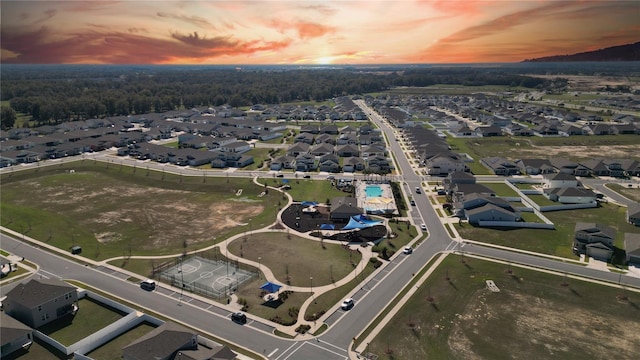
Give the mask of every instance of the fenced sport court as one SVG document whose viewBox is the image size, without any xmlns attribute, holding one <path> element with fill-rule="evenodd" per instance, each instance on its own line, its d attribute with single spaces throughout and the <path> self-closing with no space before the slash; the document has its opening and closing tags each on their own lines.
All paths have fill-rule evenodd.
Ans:
<svg viewBox="0 0 640 360">
<path fill-rule="evenodd" d="M 209 259 L 198 256 L 194 256 L 181 260 L 177 260 L 176 264 L 160 272 L 160 279 L 165 282 L 169 283 L 173 286 L 202 295 L 219 299 L 225 298 L 234 292 L 245 282 L 256 276 L 256 273 L 250 269 L 245 269 L 241 268 L 239 263 L 216 259 Z"/>
</svg>

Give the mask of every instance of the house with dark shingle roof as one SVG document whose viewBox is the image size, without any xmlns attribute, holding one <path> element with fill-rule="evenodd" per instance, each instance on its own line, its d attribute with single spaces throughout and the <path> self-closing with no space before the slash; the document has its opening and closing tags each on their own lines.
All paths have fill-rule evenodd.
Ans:
<svg viewBox="0 0 640 360">
<path fill-rule="evenodd" d="M 556 169 L 553 167 L 548 159 L 520 159 L 514 162 L 523 174 L 530 175 L 547 174 L 556 172 Z"/>
<path fill-rule="evenodd" d="M 578 254 L 583 254 L 599 259 L 609 260 L 614 251 L 614 247 L 613 243 L 616 237 L 616 231 L 614 228 L 600 224 L 578 222 L 575 227 L 575 232 L 573 246 L 573 251 Z"/>
<path fill-rule="evenodd" d="M 629 264 L 634 264 L 640 267 L 640 234 L 636 233 L 624 233 L 624 244 L 626 256 L 626 262 Z"/>
<path fill-rule="evenodd" d="M 337 197 L 332 199 L 331 203 L 330 216 L 331 220 L 340 220 L 345 222 L 349 220 L 351 216 L 359 215 L 363 213 L 363 209 L 358 207 L 356 198 L 352 197 Z"/>
<path fill-rule="evenodd" d="M 501 175 L 505 176 L 518 175 L 520 174 L 520 170 L 518 166 L 512 161 L 501 157 L 490 157 L 486 158 L 482 158 L 480 161 L 483 165 L 491 170 L 496 175 Z"/>
<path fill-rule="evenodd" d="M 33 342 L 33 330 L 28 326 L 2 312 L 0 315 L 0 356 L 3 358 L 19 350 L 27 350 Z"/>
<path fill-rule="evenodd" d="M 217 359 L 232 360 L 236 358 L 236 354 L 225 346 L 220 346 L 213 348 L 207 348 L 198 344 L 198 334 L 180 325 L 171 322 L 167 322 L 131 343 L 122 349 L 124 360 L 146 360 L 150 359 L 165 360 L 195 359 L 202 360 Z"/>
<path fill-rule="evenodd" d="M 77 310 L 77 303 L 78 299 L 77 292 L 75 287 L 56 279 L 32 279 L 26 283 L 23 283 L 10 290 L 6 295 L 3 305 L 6 313 L 14 318 L 35 329 L 44 325 L 73 313 Z"/>
<path fill-rule="evenodd" d="M 520 218 L 519 214 L 515 212 L 505 208 L 495 205 L 491 203 L 485 203 L 487 204 L 469 210 L 465 210 L 465 215 L 468 220 L 470 224 L 477 224 L 481 221 L 497 221 L 514 222 L 519 220 Z"/>
</svg>

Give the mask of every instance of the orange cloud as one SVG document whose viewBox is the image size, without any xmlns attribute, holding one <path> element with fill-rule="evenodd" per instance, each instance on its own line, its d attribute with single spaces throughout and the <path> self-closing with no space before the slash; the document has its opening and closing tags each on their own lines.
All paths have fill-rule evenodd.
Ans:
<svg viewBox="0 0 640 360">
<path fill-rule="evenodd" d="M 323 25 L 318 23 L 301 21 L 293 22 L 286 22 L 282 21 L 272 20 L 267 24 L 282 33 L 292 30 L 296 32 L 301 39 L 317 38 L 325 35 L 333 33 L 337 30 L 335 27 Z"/>
<path fill-rule="evenodd" d="M 196 33 L 185 35 L 173 33 L 170 38 L 156 38 L 129 32 L 103 31 L 97 30 L 81 33 L 71 33 L 63 37 L 59 35 L 54 39 L 49 39 L 47 34 L 51 33 L 51 29 L 44 27 L 34 31 L 15 34 L 4 32 L 0 33 L 2 44 L 2 61 L 8 63 L 105 63 L 122 64 L 167 63 L 177 61 L 178 58 L 187 59 L 195 63 L 209 61 L 217 57 L 227 56 L 248 55 L 264 51 L 280 50 L 290 45 L 289 39 L 277 42 L 251 41 L 239 41 L 226 37 L 205 38 Z"/>
<path fill-rule="evenodd" d="M 156 16 L 163 18 L 169 18 L 179 20 L 199 27 L 207 29 L 215 29 L 215 26 L 205 19 L 199 16 L 187 16 L 175 14 L 172 14 L 164 12 L 157 12 Z"/>
</svg>

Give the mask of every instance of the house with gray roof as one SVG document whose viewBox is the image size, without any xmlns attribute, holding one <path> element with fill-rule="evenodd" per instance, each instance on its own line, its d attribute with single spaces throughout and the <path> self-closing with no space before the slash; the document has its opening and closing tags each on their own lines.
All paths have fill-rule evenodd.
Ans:
<svg viewBox="0 0 640 360">
<path fill-rule="evenodd" d="M 594 223 L 586 223 L 580 222 L 575 224 L 575 231 L 573 245 L 573 251 L 577 254 L 584 254 L 598 259 L 609 260 L 614 251 L 614 247 L 613 243 L 616 237 L 616 231 L 614 228 L 600 224 Z"/>
<path fill-rule="evenodd" d="M 146 360 L 150 359 L 159 360 L 180 360 L 184 359 L 211 360 L 232 360 L 236 358 L 236 354 L 231 351 L 227 346 L 218 346 L 210 348 L 199 345 L 198 340 L 198 334 L 182 326 L 172 322 L 166 322 L 123 348 L 122 351 L 124 360 Z"/>
<path fill-rule="evenodd" d="M 27 351 L 33 342 L 33 330 L 28 326 L 15 319 L 3 312 L 0 315 L 0 356 L 3 358 L 17 351 Z"/>
<path fill-rule="evenodd" d="M 515 161 L 516 166 L 519 168 L 521 173 L 528 175 L 534 175 L 554 173 L 556 172 L 556 169 L 553 167 L 548 159 L 520 159 Z"/>
<path fill-rule="evenodd" d="M 640 233 L 624 233 L 624 243 L 626 260 L 627 264 L 633 265 L 640 266 Z"/>
<path fill-rule="evenodd" d="M 497 221 L 514 222 L 520 220 L 520 215 L 517 213 L 508 209 L 501 207 L 491 203 L 487 203 L 483 205 L 469 210 L 465 210 L 465 216 L 468 220 L 470 224 L 478 224 L 482 221 Z"/>
<path fill-rule="evenodd" d="M 4 309 L 7 314 L 27 325 L 32 328 L 36 329 L 48 323 L 72 314 L 77 310 L 77 305 L 78 299 L 77 292 L 75 287 L 56 279 L 31 279 L 26 283 L 22 283 L 17 286 L 6 293 L 6 298 L 3 302 Z"/>
<path fill-rule="evenodd" d="M 496 175 L 501 175 L 505 176 L 518 175 L 520 174 L 520 170 L 518 166 L 512 161 L 501 157 L 490 157 L 486 158 L 482 158 L 479 162 L 489 169 Z"/>
</svg>

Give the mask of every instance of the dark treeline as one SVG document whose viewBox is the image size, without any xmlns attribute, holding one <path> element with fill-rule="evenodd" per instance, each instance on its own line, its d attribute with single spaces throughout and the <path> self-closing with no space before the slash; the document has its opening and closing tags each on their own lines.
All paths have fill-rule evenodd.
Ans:
<svg viewBox="0 0 640 360">
<path fill-rule="evenodd" d="M 396 86 L 425 86 L 439 84 L 523 86 L 529 88 L 540 88 L 557 85 L 543 79 L 508 73 L 495 68 L 491 69 L 455 67 L 399 68 L 385 68 L 384 71 L 360 68 L 326 69 L 260 68 L 239 70 L 231 67 L 127 66 L 79 66 L 62 65 L 58 66 L 2 66 L 2 100 L 8 100 L 13 110 L 31 116 L 37 125 L 108 116 L 139 114 L 205 106 L 217 106 L 225 104 L 236 107 L 258 104 L 274 104 L 301 101 L 321 101 L 339 96 L 383 91 Z"/>
</svg>

